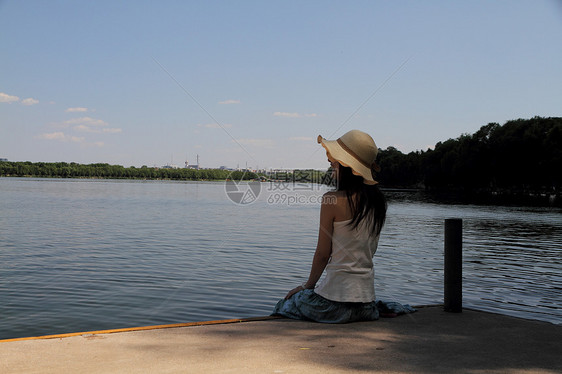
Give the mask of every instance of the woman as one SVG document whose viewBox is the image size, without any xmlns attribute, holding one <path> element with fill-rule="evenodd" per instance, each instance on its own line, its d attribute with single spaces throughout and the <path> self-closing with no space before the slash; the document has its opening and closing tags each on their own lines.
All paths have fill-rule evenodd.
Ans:
<svg viewBox="0 0 562 374">
<path fill-rule="evenodd" d="M 381 170 L 375 162 L 378 150 L 371 136 L 359 130 L 351 130 L 335 141 L 329 141 L 319 136 L 318 141 L 326 150 L 336 183 L 336 190 L 325 193 L 321 207 L 319 236 L 308 280 L 301 285 L 288 292 L 284 299 L 279 301 L 272 314 L 297 319 L 303 319 L 329 323 L 341 323 L 379 319 L 379 313 L 375 301 L 373 257 L 377 248 L 379 236 L 386 217 L 386 202 L 374 179 L 374 172 Z M 326 274 L 322 282 L 317 283 L 325 269 Z"/>
</svg>

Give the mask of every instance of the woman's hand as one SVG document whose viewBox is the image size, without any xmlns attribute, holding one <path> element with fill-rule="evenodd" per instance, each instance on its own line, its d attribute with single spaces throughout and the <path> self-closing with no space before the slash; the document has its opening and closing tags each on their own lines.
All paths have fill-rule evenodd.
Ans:
<svg viewBox="0 0 562 374">
<path fill-rule="evenodd" d="M 295 294 L 304 289 L 302 286 L 298 286 L 289 291 L 285 297 L 285 300 L 289 299 L 291 297 Z"/>
</svg>

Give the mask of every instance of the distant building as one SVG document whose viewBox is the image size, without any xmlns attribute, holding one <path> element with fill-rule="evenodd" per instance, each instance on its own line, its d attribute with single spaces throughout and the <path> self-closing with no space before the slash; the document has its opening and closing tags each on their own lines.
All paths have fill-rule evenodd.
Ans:
<svg viewBox="0 0 562 374">
<path fill-rule="evenodd" d="M 190 165 L 186 160 L 185 164 L 185 168 L 187 169 L 191 169 L 200 170 L 199 165 L 195 164 L 197 165 Z"/>
<path fill-rule="evenodd" d="M 195 164 L 189 164 L 188 160 L 185 161 L 185 168 L 188 169 L 193 169 L 198 170 L 200 169 L 199 162 L 199 156 L 197 153 L 197 163 Z"/>
<path fill-rule="evenodd" d="M 7 163 L 8 159 L 6 158 L 0 158 L 0 161 L 6 161 Z"/>
</svg>

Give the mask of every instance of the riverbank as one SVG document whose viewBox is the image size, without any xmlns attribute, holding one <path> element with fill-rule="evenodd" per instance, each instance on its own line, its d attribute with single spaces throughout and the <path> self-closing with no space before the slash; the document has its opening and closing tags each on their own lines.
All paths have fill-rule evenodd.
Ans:
<svg viewBox="0 0 562 374">
<path fill-rule="evenodd" d="M 562 371 L 562 348 L 558 342 L 562 341 L 562 326 L 466 309 L 461 313 L 445 313 L 441 306 L 422 308 L 414 314 L 371 322 L 331 325 L 283 319 L 267 320 L 254 320 L 247 322 L 183 327 L 161 328 L 152 330 L 109 333 L 85 333 L 77 336 L 0 342 L 0 371 L 4 373 L 55 373 L 64 372 L 87 373 L 142 373 L 147 372 L 188 373 L 343 373 L 379 372 L 404 373 L 476 373 L 558 373 Z"/>
</svg>

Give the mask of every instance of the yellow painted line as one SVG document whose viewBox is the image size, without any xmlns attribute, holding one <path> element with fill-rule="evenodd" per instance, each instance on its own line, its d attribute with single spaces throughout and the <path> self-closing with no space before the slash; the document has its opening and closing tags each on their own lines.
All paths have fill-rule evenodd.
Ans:
<svg viewBox="0 0 562 374">
<path fill-rule="evenodd" d="M 209 325 L 226 324 L 259 321 L 264 321 L 282 318 L 284 318 L 279 316 L 266 316 L 262 317 L 255 317 L 240 319 L 231 319 L 183 323 L 135 327 L 115 329 L 80 332 L 50 335 L 5 339 L 0 339 L 0 343 L 18 341 L 65 338 L 84 335 L 105 334 L 151 330 L 182 327 L 189 327 Z M 432 304 L 428 305 L 417 305 L 413 308 L 424 308 L 442 306 L 444 304 Z"/>
<path fill-rule="evenodd" d="M 60 334 L 31 337 L 16 338 L 0 340 L 0 343 L 8 342 L 32 340 L 51 339 L 64 338 L 84 335 L 105 334 L 140 331 L 171 328 L 201 326 L 208 325 L 227 324 L 247 322 L 258 321 L 263 321 L 282 318 L 278 316 L 266 316 L 264 317 L 256 317 L 240 319 L 232 319 L 208 321 L 193 322 L 161 325 L 146 326 L 126 328 L 80 332 Z"/>
</svg>

